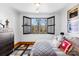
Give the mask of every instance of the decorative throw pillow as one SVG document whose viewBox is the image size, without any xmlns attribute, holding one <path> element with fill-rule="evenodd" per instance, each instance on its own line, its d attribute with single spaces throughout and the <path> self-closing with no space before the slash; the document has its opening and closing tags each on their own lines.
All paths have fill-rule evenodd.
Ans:
<svg viewBox="0 0 79 59">
<path fill-rule="evenodd" d="M 65 39 L 64 39 L 59 46 L 60 49 L 66 53 L 68 52 L 72 45 L 72 44 L 69 40 Z"/>
</svg>

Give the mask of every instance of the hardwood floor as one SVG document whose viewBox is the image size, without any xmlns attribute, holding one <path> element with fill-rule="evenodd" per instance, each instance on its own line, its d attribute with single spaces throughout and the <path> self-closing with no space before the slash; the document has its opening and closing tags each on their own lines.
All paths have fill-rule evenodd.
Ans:
<svg viewBox="0 0 79 59">
<path fill-rule="evenodd" d="M 32 47 L 35 42 L 19 42 L 15 44 L 14 47 L 14 51 L 9 55 L 12 56 L 25 56 L 23 55 L 27 56 L 30 56 L 30 52 Z"/>
<path fill-rule="evenodd" d="M 32 45 L 36 42 L 16 42 L 18 43 L 14 44 L 14 48 L 15 48 L 20 45 Z"/>
</svg>

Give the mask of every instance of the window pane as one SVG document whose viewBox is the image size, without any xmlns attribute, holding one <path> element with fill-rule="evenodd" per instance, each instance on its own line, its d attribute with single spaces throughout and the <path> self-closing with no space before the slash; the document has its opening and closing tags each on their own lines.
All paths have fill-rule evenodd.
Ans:
<svg viewBox="0 0 79 59">
<path fill-rule="evenodd" d="M 30 25 L 30 19 L 28 18 L 24 18 L 24 25 Z"/>
<path fill-rule="evenodd" d="M 44 33 L 42 34 L 47 33 L 47 19 L 40 19 L 39 22 L 39 33 Z"/>
<path fill-rule="evenodd" d="M 48 25 L 53 25 L 54 23 L 54 18 L 50 18 L 49 20 L 48 18 Z"/>
<path fill-rule="evenodd" d="M 32 25 L 38 25 L 38 19 L 32 19 Z"/>
<path fill-rule="evenodd" d="M 32 19 L 32 33 L 38 33 L 39 29 L 37 28 L 39 27 L 38 24 L 38 19 Z"/>
<path fill-rule="evenodd" d="M 38 18 L 36 19 L 32 19 L 32 33 L 44 33 L 42 34 L 47 33 L 47 19 Z"/>
<path fill-rule="evenodd" d="M 48 26 L 48 33 L 54 33 L 54 26 Z"/>
<path fill-rule="evenodd" d="M 24 26 L 24 33 L 30 33 L 30 28 L 31 30 L 30 26 Z"/>
<path fill-rule="evenodd" d="M 76 20 L 72 21 L 68 21 L 68 32 L 73 33 L 79 33 L 79 20 L 77 21 L 78 20 L 74 21 Z"/>
</svg>

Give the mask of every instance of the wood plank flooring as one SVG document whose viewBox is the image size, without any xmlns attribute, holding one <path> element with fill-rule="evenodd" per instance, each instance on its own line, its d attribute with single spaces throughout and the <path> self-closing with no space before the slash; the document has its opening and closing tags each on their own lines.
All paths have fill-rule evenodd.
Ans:
<svg viewBox="0 0 79 59">
<path fill-rule="evenodd" d="M 30 52 L 32 47 L 34 43 L 35 42 L 18 42 L 18 43 L 13 46 L 15 46 L 13 50 L 15 50 L 9 55 L 12 56 L 30 56 Z"/>
</svg>

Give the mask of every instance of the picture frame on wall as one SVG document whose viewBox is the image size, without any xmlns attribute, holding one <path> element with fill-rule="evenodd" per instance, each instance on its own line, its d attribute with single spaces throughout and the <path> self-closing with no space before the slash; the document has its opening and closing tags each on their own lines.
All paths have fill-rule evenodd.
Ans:
<svg viewBox="0 0 79 59">
<path fill-rule="evenodd" d="M 74 8 L 76 9 L 72 9 L 68 11 L 68 19 L 70 19 L 78 16 L 78 8 Z"/>
<path fill-rule="evenodd" d="M 67 29 L 68 33 L 79 33 L 79 5 L 76 6 L 67 11 Z"/>
</svg>

